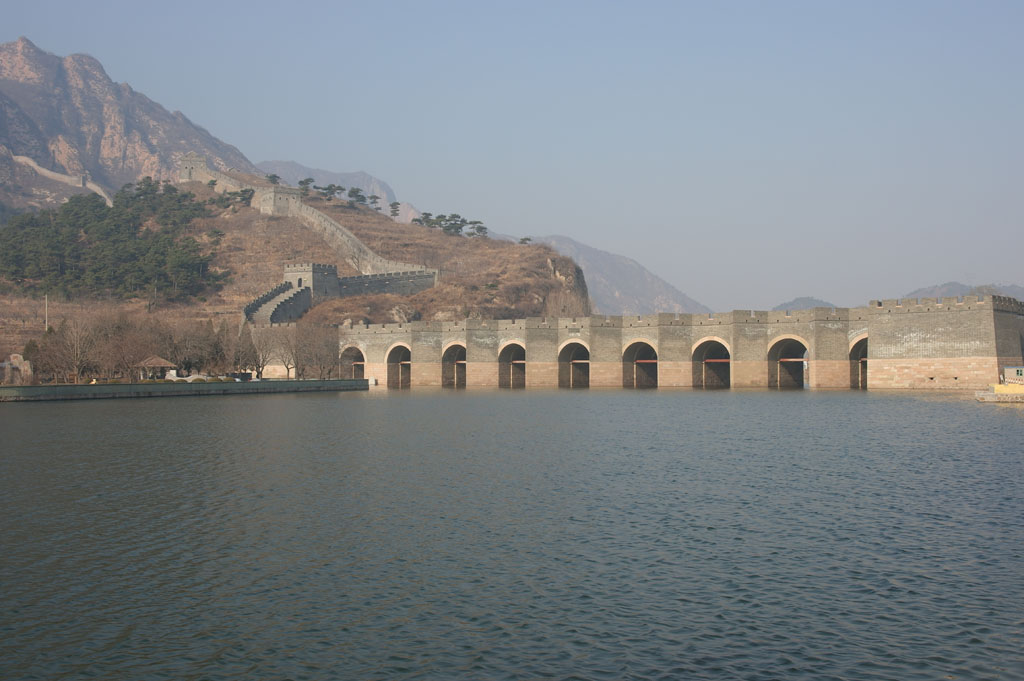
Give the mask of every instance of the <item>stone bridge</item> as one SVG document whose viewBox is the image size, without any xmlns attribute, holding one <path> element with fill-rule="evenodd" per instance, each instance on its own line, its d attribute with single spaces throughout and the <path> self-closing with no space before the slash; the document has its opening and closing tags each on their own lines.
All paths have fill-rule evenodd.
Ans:
<svg viewBox="0 0 1024 681">
<path fill-rule="evenodd" d="M 342 378 L 370 377 L 391 388 L 418 386 L 526 388 L 739 388 L 896 389 L 977 389 L 998 381 L 1001 367 L 1024 364 L 1024 305 L 1014 299 L 994 296 L 967 296 L 960 298 L 873 301 L 859 308 L 821 308 L 784 312 L 740 310 L 713 314 L 662 314 L 626 317 L 544 318 L 342 326 L 339 331 Z"/>
</svg>

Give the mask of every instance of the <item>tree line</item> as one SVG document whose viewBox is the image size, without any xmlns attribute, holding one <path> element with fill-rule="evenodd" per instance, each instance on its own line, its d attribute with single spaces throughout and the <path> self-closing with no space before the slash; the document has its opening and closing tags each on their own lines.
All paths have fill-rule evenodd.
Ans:
<svg viewBox="0 0 1024 681">
<path fill-rule="evenodd" d="M 285 326 L 238 326 L 223 320 L 216 328 L 211 320 L 166 320 L 147 315 L 131 315 L 124 313 L 102 313 L 65 318 L 55 328 L 51 327 L 39 339 L 28 341 L 22 355 L 31 362 L 36 379 L 62 383 L 82 383 L 94 378 L 102 381 L 135 382 L 140 380 L 140 363 L 154 355 L 169 361 L 185 374 L 225 375 L 250 371 L 260 378 L 269 364 L 278 363 L 285 367 L 289 377 L 326 379 L 338 376 L 338 336 L 336 327 L 299 323 Z"/>
<path fill-rule="evenodd" d="M 455 236 L 464 234 L 471 237 L 487 237 L 488 230 L 482 222 L 477 220 L 470 221 L 456 213 L 435 215 L 425 211 L 419 218 L 413 219 L 412 223 L 435 229 L 440 229 L 446 234 Z"/>
<path fill-rule="evenodd" d="M 347 189 L 343 186 L 332 183 L 322 186 L 315 185 L 315 178 L 308 177 L 298 181 L 298 186 L 302 197 L 311 197 L 311 190 L 315 191 L 318 198 L 326 202 L 330 202 L 337 197 L 347 197 L 348 207 L 353 208 L 360 206 L 367 206 L 379 212 L 384 211 L 381 203 L 382 197 L 374 194 L 366 196 L 361 188 L 353 187 Z M 400 203 L 396 201 L 388 204 L 392 218 L 398 217 L 400 210 Z M 281 178 L 278 174 L 267 174 L 266 178 L 271 184 L 276 185 L 280 184 Z"/>
<path fill-rule="evenodd" d="M 187 300 L 219 287 L 229 274 L 210 270 L 212 256 L 186 230 L 194 219 L 208 216 L 208 211 L 191 193 L 181 192 L 172 184 L 157 182 L 147 177 L 134 184 L 128 184 L 116 194 L 110 207 L 97 194 L 75 195 L 59 208 L 12 216 L 0 229 L 4 247 L 0 252 L 0 276 L 15 288 L 26 292 L 61 293 L 71 297 L 82 295 L 113 295 L 126 298 L 147 296 L 151 299 Z M 220 200 L 244 202 L 248 198 L 240 194 Z"/>
</svg>

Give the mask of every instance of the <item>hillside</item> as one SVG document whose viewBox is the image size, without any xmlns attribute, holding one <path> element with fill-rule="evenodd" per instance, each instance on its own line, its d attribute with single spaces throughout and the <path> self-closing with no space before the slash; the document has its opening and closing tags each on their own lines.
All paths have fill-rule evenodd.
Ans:
<svg viewBox="0 0 1024 681">
<path fill-rule="evenodd" d="M 400 224 L 370 209 L 310 199 L 311 203 L 349 227 L 358 237 L 384 257 L 439 268 L 440 286 L 410 297 L 368 296 L 328 301 L 308 312 L 308 321 L 338 324 L 346 320 L 380 323 L 418 319 L 455 320 L 470 317 L 517 318 L 548 315 L 583 316 L 590 311 L 583 274 L 572 261 L 543 246 L 525 246 L 489 239 L 451 236 L 421 226 Z M 264 216 L 253 208 L 234 204 L 226 206 L 208 204 L 209 216 L 196 219 L 182 230 L 182 236 L 193 238 L 211 258 L 209 268 L 229 275 L 219 290 L 209 292 L 188 304 L 167 300 L 127 299 L 117 296 L 71 298 L 51 291 L 49 306 L 50 325 L 64 316 L 108 312 L 149 313 L 168 319 L 226 319 L 240 323 L 242 306 L 281 281 L 285 263 L 310 262 L 337 263 L 341 275 L 358 274 L 344 265 L 345 259 L 298 219 Z M 11 293 L 0 297 L 0 357 L 20 350 L 30 338 L 38 337 L 44 330 L 43 288 L 34 295 Z M 205 183 L 184 183 L 179 191 L 194 193 L 198 201 L 208 202 L 218 197 Z M 259 177 L 245 177 L 246 181 L 259 182 Z"/>
<path fill-rule="evenodd" d="M 494 239 L 447 235 L 436 229 L 399 223 L 365 207 L 350 207 L 339 201 L 328 202 L 311 198 L 306 201 L 344 225 L 377 254 L 389 259 L 418 264 L 439 270 L 439 286 L 407 298 L 377 296 L 326 301 L 311 311 L 309 318 L 334 323 L 348 319 L 374 322 L 403 321 L 416 319 L 453 320 L 464 318 L 518 318 L 549 315 L 578 316 L 589 314 L 590 308 L 584 274 L 572 260 L 543 245 L 522 245 Z"/>
<path fill-rule="evenodd" d="M 377 195 L 380 199 L 385 213 L 389 213 L 388 205 L 397 200 L 394 190 L 386 182 L 365 172 L 338 172 L 308 167 L 292 161 L 261 161 L 256 166 L 264 173 L 278 175 L 283 183 L 297 187 L 299 182 L 307 178 L 314 178 L 314 185 L 323 186 L 334 184 L 350 189 L 354 187 L 361 189 L 366 196 Z M 396 220 L 407 224 L 419 216 L 420 212 L 411 204 L 399 202 L 399 211 Z"/>
<path fill-rule="evenodd" d="M 0 44 L 0 202 L 15 207 L 42 207 L 55 205 L 68 196 L 84 191 L 39 176 L 14 158 L 20 156 L 31 159 L 44 169 L 73 176 L 86 175 L 111 193 L 147 175 L 158 180 L 175 178 L 177 158 L 190 150 L 204 154 L 212 165 L 224 170 L 233 167 L 252 172 L 259 172 L 238 149 L 219 140 L 178 112 L 170 112 L 126 84 L 113 82 L 96 59 L 82 54 L 60 57 L 41 50 L 24 37 L 14 42 Z"/>
<path fill-rule="evenodd" d="M 281 282 L 285 263 L 318 262 L 337 264 L 341 275 L 358 274 L 325 241 L 296 218 L 271 217 L 214 192 L 215 188 L 202 183 L 183 183 L 178 191 L 193 194 L 208 214 L 174 227 L 173 236 L 185 250 L 165 256 L 163 279 L 140 281 L 138 273 L 152 266 L 153 253 L 132 242 L 133 234 L 142 242 L 168 237 L 157 213 L 138 224 L 120 223 L 114 241 L 103 242 L 105 208 L 99 199 L 83 197 L 70 207 L 84 207 L 88 220 L 63 219 L 53 245 L 44 245 L 47 216 L 0 226 L 0 238 L 17 238 L 14 231 L 32 227 L 31 247 L 12 249 L 0 298 L 0 356 L 19 351 L 26 341 L 63 317 L 121 313 L 154 315 L 167 321 L 208 319 L 241 321 L 243 305 Z M 253 186 L 266 186 L 266 173 L 249 162 L 237 149 L 218 140 L 178 112 L 172 113 L 125 84 L 113 83 L 97 60 L 85 55 L 55 56 L 24 39 L 0 45 L 0 214 L 7 216 L 22 210 L 57 209 L 72 196 L 89 193 L 88 182 L 108 201 L 125 185 L 147 178 L 176 181 L 178 158 L 192 150 L 206 157 L 210 166 Z M 590 305 L 583 274 L 573 261 L 540 244 L 527 246 L 478 237 L 450 236 L 423 226 L 402 224 L 369 208 L 309 198 L 309 203 L 335 217 L 382 257 L 439 269 L 439 286 L 411 297 L 380 296 L 331 301 L 312 309 L 309 319 L 333 324 L 345 321 L 389 322 L 410 319 L 454 320 L 469 317 L 581 316 L 589 313 Z M 297 181 L 299 175 L 362 189 L 391 201 L 395 195 L 386 184 L 365 174 L 328 174 L 293 164 L 277 174 Z M 23 256 L 30 260 L 49 248 L 59 259 L 63 248 L 74 256 L 69 273 L 50 266 L 21 269 Z M 190 281 L 185 293 L 172 274 L 200 269 L 214 276 L 202 286 Z"/>
<path fill-rule="evenodd" d="M 222 287 L 188 303 L 161 300 L 153 302 L 145 296 L 126 299 L 117 295 L 68 297 L 55 291 L 50 293 L 48 303 L 44 304 L 43 289 L 32 295 L 9 290 L 0 297 L 0 357 L 19 351 L 30 338 L 36 338 L 44 331 L 47 306 L 51 325 L 68 316 L 123 313 L 152 315 L 168 320 L 225 319 L 240 323 L 242 306 L 280 281 L 285 263 L 301 261 L 335 262 L 337 255 L 319 236 L 295 221 L 264 216 L 254 209 L 240 206 L 220 207 L 208 204 L 209 217 L 196 219 L 182 230 L 182 235 L 195 239 L 206 253 L 212 254 L 210 269 L 230 274 Z M 201 183 L 188 183 L 180 186 L 181 191 L 193 192 L 199 201 L 205 202 L 216 197 L 211 189 Z M 6 228 L 0 226 L 0 239 Z"/>
<path fill-rule="evenodd" d="M 591 247 L 565 236 L 534 237 L 534 242 L 549 245 L 562 255 L 573 259 L 584 272 L 595 312 L 612 315 L 645 314 L 660 312 L 673 312 L 706 313 L 712 310 L 691 298 L 632 259 Z"/>
</svg>

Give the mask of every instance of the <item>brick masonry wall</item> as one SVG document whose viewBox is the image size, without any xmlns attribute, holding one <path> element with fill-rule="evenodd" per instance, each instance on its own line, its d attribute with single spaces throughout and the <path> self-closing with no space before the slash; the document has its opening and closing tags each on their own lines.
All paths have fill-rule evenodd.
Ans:
<svg viewBox="0 0 1024 681">
<path fill-rule="evenodd" d="M 621 361 L 605 362 L 599 362 L 591 361 L 590 366 L 590 388 L 623 388 L 623 371 Z"/>
<path fill-rule="evenodd" d="M 730 364 L 730 370 L 732 387 L 739 388 L 766 387 L 768 384 L 768 370 L 767 361 L 763 360 L 732 360 Z"/>
<path fill-rule="evenodd" d="M 498 383 L 498 367 L 497 362 L 473 362 L 467 361 L 466 368 L 466 381 L 467 387 L 497 387 Z"/>
<path fill-rule="evenodd" d="M 868 360 L 868 381 L 869 389 L 901 389 L 924 390 L 936 389 L 943 390 L 970 389 L 974 390 L 983 389 L 997 381 L 999 362 L 997 358 L 977 358 L 940 358 L 886 359 Z"/>
<path fill-rule="evenodd" d="M 692 387 L 693 372 L 692 363 L 659 359 L 658 368 L 658 375 L 659 387 Z"/>
<path fill-rule="evenodd" d="M 808 364 L 808 374 L 805 378 L 808 382 L 809 387 L 819 389 L 851 389 L 850 372 L 850 360 L 810 360 Z"/>
<path fill-rule="evenodd" d="M 968 298 L 958 304 L 929 302 L 897 305 L 889 301 L 863 308 L 833 310 L 825 308 L 790 313 L 738 311 L 713 315 L 656 315 L 624 318 L 603 316 L 571 319 L 535 318 L 524 320 L 467 320 L 455 323 L 419 322 L 409 324 L 360 326 L 340 331 L 343 344 L 351 339 L 361 344 L 370 363 L 383 363 L 387 348 L 399 341 L 412 344 L 414 366 L 427 362 L 413 371 L 413 385 L 440 385 L 440 354 L 452 341 L 467 347 L 467 386 L 497 386 L 497 355 L 503 344 L 513 341 L 525 346 L 527 387 L 558 387 L 558 354 L 566 343 L 579 343 L 591 350 L 590 383 L 592 387 L 622 387 L 623 377 L 622 352 L 632 341 L 643 340 L 657 350 L 660 387 L 693 386 L 692 347 L 706 338 L 715 338 L 732 351 L 730 370 L 732 387 L 767 388 L 770 374 L 769 349 L 778 338 L 800 338 L 809 352 L 807 379 L 811 388 L 848 390 L 851 386 L 850 345 L 866 332 L 868 337 L 868 387 L 875 389 L 975 389 L 997 381 L 999 366 L 1024 364 L 1019 354 L 1024 330 L 1024 315 L 1013 308 L 994 320 L 991 303 Z M 995 356 L 997 330 L 1006 355 Z M 960 356 L 936 354 L 953 350 Z"/>
<path fill-rule="evenodd" d="M 558 363 L 553 361 L 547 362 L 531 362 L 528 358 L 526 368 L 526 388 L 558 388 Z"/>
</svg>

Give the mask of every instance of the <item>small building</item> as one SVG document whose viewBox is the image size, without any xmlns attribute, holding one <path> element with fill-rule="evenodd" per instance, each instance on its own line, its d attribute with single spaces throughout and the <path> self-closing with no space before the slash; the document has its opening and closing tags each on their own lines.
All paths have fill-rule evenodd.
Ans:
<svg viewBox="0 0 1024 681">
<path fill-rule="evenodd" d="M 1024 366 L 1007 366 L 1003 368 L 1003 373 L 1001 383 L 1008 385 L 1024 385 Z"/>
<path fill-rule="evenodd" d="M 165 378 L 168 370 L 175 369 L 176 365 L 158 356 L 153 355 L 148 357 L 135 366 L 139 369 L 140 380 L 155 380 Z"/>
</svg>

